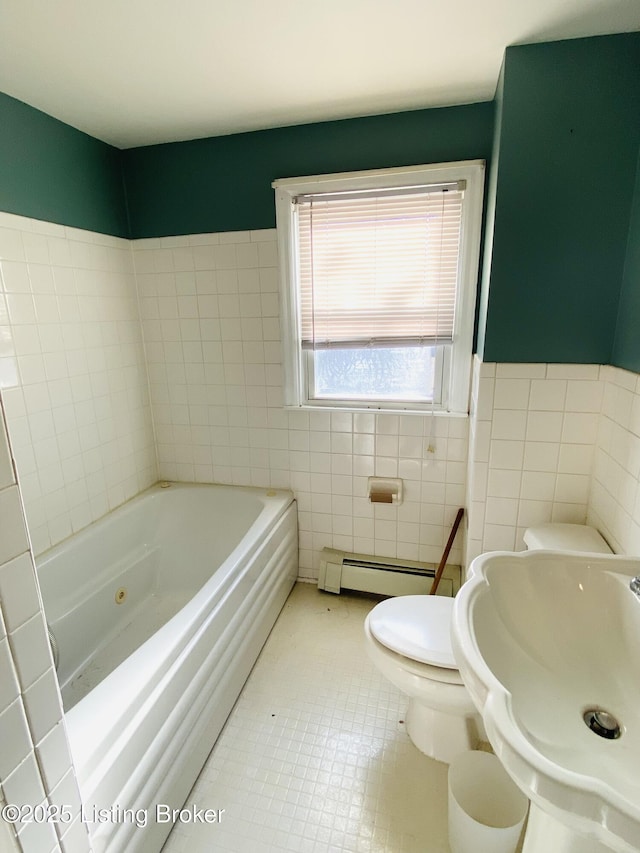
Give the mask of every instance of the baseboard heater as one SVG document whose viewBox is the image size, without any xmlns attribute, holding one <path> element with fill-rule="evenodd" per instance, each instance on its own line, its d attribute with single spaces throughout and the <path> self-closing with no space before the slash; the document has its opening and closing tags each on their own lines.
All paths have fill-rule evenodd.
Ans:
<svg viewBox="0 0 640 853">
<path fill-rule="evenodd" d="M 389 558 L 379 558 L 372 556 L 345 552 L 325 547 L 321 553 L 318 588 L 325 591 L 338 594 L 344 589 L 392 596 L 429 593 L 437 568 L 435 564 Z M 461 566 L 447 564 L 438 589 L 438 595 L 454 596 L 460 587 L 461 579 Z"/>
</svg>

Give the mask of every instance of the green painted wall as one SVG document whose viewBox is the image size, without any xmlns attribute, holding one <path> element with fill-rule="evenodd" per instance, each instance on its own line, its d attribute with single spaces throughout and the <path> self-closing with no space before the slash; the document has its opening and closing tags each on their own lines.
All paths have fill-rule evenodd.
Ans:
<svg viewBox="0 0 640 853">
<path fill-rule="evenodd" d="M 119 150 L 93 138 L 7 95 L 0 93 L 0 210 L 33 218 L 119 236 L 128 236 L 128 226 Z"/>
<path fill-rule="evenodd" d="M 481 103 L 464 106 L 405 112 L 388 115 L 311 124 L 132 149 L 122 152 L 133 238 L 275 227 L 274 195 L 270 183 L 277 178 L 465 159 L 490 159 L 493 126 L 493 103 Z"/>
<path fill-rule="evenodd" d="M 487 304 L 486 325 L 478 338 L 484 341 L 483 356 L 486 361 L 608 363 L 612 355 L 640 141 L 640 34 L 636 33 L 508 48 L 505 55 L 504 80 L 492 254 L 484 283 Z"/>
<path fill-rule="evenodd" d="M 634 200 L 630 222 L 624 270 L 613 355 L 611 363 L 617 366 L 640 373 L 640 157 L 639 155 L 636 173 Z"/>
<path fill-rule="evenodd" d="M 120 151 L 0 93 L 0 210 L 120 236 L 143 237 L 274 227 L 275 216 L 271 183 L 274 178 L 481 157 L 491 162 L 483 285 L 478 308 L 478 349 L 487 361 L 609 363 L 640 371 L 640 235 L 640 197 L 638 155 L 640 151 L 640 32 L 507 48 L 496 102 L 313 124 Z"/>
<path fill-rule="evenodd" d="M 494 229 L 497 198 L 497 185 L 500 157 L 500 142 L 502 126 L 504 87 L 504 61 L 500 71 L 495 98 L 495 109 L 494 130 L 490 166 L 486 174 L 486 183 L 485 194 L 486 200 L 484 212 L 485 226 L 483 230 L 483 248 L 480 255 L 481 263 L 480 267 L 481 285 L 478 291 L 476 308 L 475 327 L 474 352 L 482 353 L 484 349 L 484 342 L 488 309 L 489 285 L 493 248 Z"/>
</svg>

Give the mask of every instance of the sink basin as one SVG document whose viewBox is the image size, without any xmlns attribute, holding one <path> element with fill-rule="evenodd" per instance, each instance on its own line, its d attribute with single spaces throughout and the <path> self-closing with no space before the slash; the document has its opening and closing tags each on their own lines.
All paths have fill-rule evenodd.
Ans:
<svg viewBox="0 0 640 853">
<path fill-rule="evenodd" d="M 640 574 L 640 560 L 623 557 L 542 551 L 483 554 L 472 563 L 470 577 L 457 595 L 453 613 L 452 642 L 461 675 L 482 717 L 491 744 L 514 781 L 545 814 L 600 846 L 623 853 L 640 850 L 640 598 L 629 589 L 630 578 Z"/>
</svg>

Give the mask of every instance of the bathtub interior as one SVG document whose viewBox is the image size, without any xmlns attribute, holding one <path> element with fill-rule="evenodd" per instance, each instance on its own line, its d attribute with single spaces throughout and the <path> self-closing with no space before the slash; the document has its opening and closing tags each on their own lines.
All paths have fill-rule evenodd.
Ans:
<svg viewBox="0 0 640 853">
<path fill-rule="evenodd" d="M 220 731 L 297 577 L 297 514 L 291 494 L 280 492 L 269 507 L 270 498 L 246 535 L 200 589 L 173 617 L 143 643 L 66 714 L 66 729 L 83 802 L 90 812 L 94 807 L 108 809 L 116 802 L 124 809 L 146 809 L 151 815 L 154 803 L 167 803 L 178 809 L 182 805 Z M 170 827 L 153 821 L 142 831 L 126 822 L 90 825 L 93 850 L 111 853 L 158 853 Z M 156 579 L 163 573 L 156 567 Z"/>
<path fill-rule="evenodd" d="M 46 615 L 59 651 L 58 677 L 65 711 L 69 711 L 188 604 L 207 581 L 216 567 L 223 565 L 263 511 L 263 501 L 252 490 L 235 490 L 222 487 L 182 487 L 174 485 L 169 493 L 155 487 L 108 518 L 90 526 L 79 536 L 43 555 L 37 564 Z"/>
<path fill-rule="evenodd" d="M 65 712 L 70 710 L 175 614 L 188 600 L 187 593 L 182 597 L 161 594 L 157 583 L 159 554 L 157 548 L 145 548 L 131 554 L 119 570 L 101 583 L 96 583 L 60 617 L 50 622 L 50 629 L 56 639 L 59 651 L 58 678 Z"/>
<path fill-rule="evenodd" d="M 41 557 L 37 565 L 46 614 L 60 641 L 60 679 L 67 704 L 66 731 L 84 807 L 108 810 L 116 803 L 123 808 L 152 810 L 158 801 L 180 808 L 215 741 L 298 575 L 297 511 L 291 492 L 227 486 L 175 484 L 165 491 L 156 486 Z M 158 853 L 170 827 L 153 821 L 142 831 L 117 820 L 88 826 L 95 853 Z M 120 588 L 127 591 L 123 601 L 116 603 Z"/>
</svg>

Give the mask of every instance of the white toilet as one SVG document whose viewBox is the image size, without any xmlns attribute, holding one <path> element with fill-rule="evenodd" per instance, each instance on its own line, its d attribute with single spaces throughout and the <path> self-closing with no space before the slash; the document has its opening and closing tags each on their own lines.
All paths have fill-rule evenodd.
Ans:
<svg viewBox="0 0 640 853">
<path fill-rule="evenodd" d="M 409 696 L 409 706 L 405 721 L 409 737 L 422 753 L 448 764 L 461 752 L 476 748 L 483 735 L 482 722 L 459 674 L 452 650 L 450 638 L 450 627 L 453 598 L 424 595 L 408 595 L 384 600 L 374 607 L 365 620 L 364 628 L 366 649 L 373 663 L 392 683 Z M 527 529 L 523 537 L 528 549 L 566 550 L 595 553 L 612 553 L 607 543 L 595 529 L 584 525 L 550 523 Z"/>
</svg>

